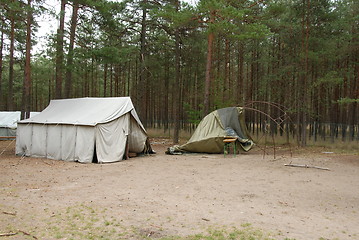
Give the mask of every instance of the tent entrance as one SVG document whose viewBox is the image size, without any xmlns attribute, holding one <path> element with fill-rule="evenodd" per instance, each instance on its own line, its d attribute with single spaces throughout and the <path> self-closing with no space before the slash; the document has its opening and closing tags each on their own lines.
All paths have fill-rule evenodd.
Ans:
<svg viewBox="0 0 359 240">
<path fill-rule="evenodd" d="M 94 146 L 94 151 L 92 161 L 92 163 L 98 163 L 97 153 L 96 148 L 96 143 Z"/>
</svg>

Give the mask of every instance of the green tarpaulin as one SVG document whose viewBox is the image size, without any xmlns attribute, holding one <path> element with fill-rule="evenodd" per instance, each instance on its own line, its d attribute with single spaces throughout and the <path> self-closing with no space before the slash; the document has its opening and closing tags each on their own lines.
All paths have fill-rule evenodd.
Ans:
<svg viewBox="0 0 359 240">
<path fill-rule="evenodd" d="M 202 119 L 192 136 L 186 144 L 179 146 L 175 146 L 168 149 L 167 153 L 172 154 L 184 152 L 211 153 L 223 153 L 224 144 L 223 139 L 230 137 L 237 138 L 237 144 L 245 151 L 249 151 L 252 147 L 254 143 L 250 137 L 245 124 L 243 112 L 243 108 L 237 107 L 229 107 L 227 108 L 223 108 L 212 112 Z"/>
</svg>

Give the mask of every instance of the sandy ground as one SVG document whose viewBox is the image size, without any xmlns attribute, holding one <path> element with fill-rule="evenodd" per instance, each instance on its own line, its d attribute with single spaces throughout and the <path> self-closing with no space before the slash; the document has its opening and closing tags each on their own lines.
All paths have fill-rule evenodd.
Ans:
<svg viewBox="0 0 359 240">
<path fill-rule="evenodd" d="M 192 154 L 169 156 L 164 153 L 169 144 L 165 139 L 154 139 L 152 145 L 157 154 L 149 156 L 138 157 L 112 164 L 84 164 L 36 158 L 21 158 L 14 155 L 14 143 L 7 141 L 0 141 L 0 206 L 0 234 L 19 229 L 39 239 L 45 239 L 36 231 L 46 224 L 46 219 L 71 206 L 94 206 L 98 209 L 106 209 L 106 214 L 120 221 L 122 225 L 135 227 L 139 229 L 151 229 L 155 232 L 160 232 L 161 236 L 176 235 L 183 236 L 203 232 L 210 228 L 223 227 L 239 227 L 248 224 L 265 232 L 273 233 L 276 239 L 293 238 L 298 240 L 319 239 L 359 239 L 359 155 L 347 155 L 332 153 L 298 153 L 291 156 L 288 152 L 278 153 L 275 160 L 271 154 L 263 158 L 263 152 L 255 150 L 245 154 L 224 156 L 220 154 Z M 283 166 L 289 163 L 325 167 L 331 171 L 310 168 L 303 168 Z M 12 237 L 1 237 L 1 239 L 22 239 L 19 234 Z"/>
</svg>

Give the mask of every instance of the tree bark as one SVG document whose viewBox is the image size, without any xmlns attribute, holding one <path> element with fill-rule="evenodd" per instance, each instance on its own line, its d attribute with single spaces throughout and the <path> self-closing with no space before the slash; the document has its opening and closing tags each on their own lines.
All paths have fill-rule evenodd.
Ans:
<svg viewBox="0 0 359 240">
<path fill-rule="evenodd" d="M 207 45 L 207 56 L 206 69 L 205 84 L 204 103 L 204 115 L 208 115 L 210 108 L 210 96 L 211 82 L 212 64 L 213 48 L 214 34 L 215 33 L 211 32 L 208 34 Z M 211 25 L 214 21 L 215 12 L 213 10 L 211 13 L 210 19 L 210 23 Z"/>
<path fill-rule="evenodd" d="M 5 32 L 1 31 L 0 42 L 0 110 L 5 110 L 5 104 L 4 106 L 5 101 L 3 93 L 2 85 L 3 83 L 3 77 L 2 79 L 3 73 L 3 57 L 4 39 L 4 33 Z"/>
<path fill-rule="evenodd" d="M 310 9 L 310 0 L 305 0 L 306 8 L 306 10 L 304 10 L 303 23 L 303 33 L 302 48 L 304 52 L 303 67 L 302 82 L 300 90 L 301 92 L 301 97 L 300 101 L 301 109 L 301 139 L 300 143 L 302 147 L 306 146 L 307 130 L 307 117 L 308 101 L 307 84 L 308 80 L 309 62 L 309 55 L 308 57 L 309 49 L 309 31 L 310 25 L 309 27 L 310 21 L 309 19 L 310 15 L 309 13 Z"/>
<path fill-rule="evenodd" d="M 225 63 L 224 70 L 224 88 L 223 99 L 226 104 L 231 98 L 231 94 L 230 79 L 230 43 L 227 37 L 225 40 L 225 58 L 224 65 Z"/>
<path fill-rule="evenodd" d="M 179 31 L 177 28 L 175 31 L 175 79 L 176 87 L 175 92 L 176 96 L 175 99 L 176 103 L 175 104 L 175 126 L 174 130 L 173 143 L 176 144 L 179 142 L 180 122 L 181 111 L 182 107 L 181 96 L 181 82 L 180 53 L 180 40 Z M 176 10 L 178 13 L 179 9 L 179 1 L 177 0 L 175 2 Z"/>
<path fill-rule="evenodd" d="M 108 74 L 108 65 L 106 62 L 104 65 L 104 86 L 103 93 L 103 97 L 106 97 L 107 95 L 107 80 L 108 76 L 107 78 Z"/>
<path fill-rule="evenodd" d="M 238 64 L 237 69 L 238 67 L 237 79 L 236 90 L 235 88 L 236 94 L 236 100 L 237 104 L 244 104 L 244 86 L 243 80 L 244 78 L 244 48 L 243 43 L 239 42 L 238 51 Z"/>
<path fill-rule="evenodd" d="M 141 26 L 140 45 L 141 43 L 140 50 L 140 56 L 139 60 L 140 64 L 139 83 L 138 87 L 136 88 L 140 88 L 137 93 L 138 98 L 137 102 L 137 106 L 139 110 L 139 114 L 140 118 L 144 121 L 144 125 L 146 125 L 146 106 L 147 108 L 146 97 L 147 88 L 146 84 L 147 80 L 146 57 L 146 45 L 147 23 L 147 0 L 143 0 L 142 3 L 142 15 Z"/>
<path fill-rule="evenodd" d="M 77 19 L 79 7 L 79 3 L 78 0 L 74 0 L 73 5 L 73 10 L 71 19 L 70 36 L 69 48 L 67 58 L 66 80 L 65 83 L 65 96 L 66 98 L 70 98 L 72 93 L 72 76 L 73 66 L 74 48 L 75 36 L 77 24 Z"/>
<path fill-rule="evenodd" d="M 8 91 L 8 95 L 7 110 L 10 111 L 14 110 L 14 94 L 13 90 L 14 78 L 14 54 L 15 34 L 15 19 L 14 12 L 10 12 L 10 34 L 9 38 L 10 38 L 9 58 L 9 74 Z"/>
<path fill-rule="evenodd" d="M 63 68 L 64 52 L 63 48 L 64 42 L 64 28 L 65 12 L 65 8 L 67 1 L 68 0 L 61 0 L 61 7 L 60 14 L 59 27 L 57 31 L 57 35 L 56 56 L 56 83 L 55 98 L 59 99 L 62 98 L 62 90 L 63 72 Z"/>
<path fill-rule="evenodd" d="M 21 119 L 26 119 L 30 117 L 31 91 L 31 33 L 32 19 L 31 0 L 28 0 L 28 7 L 27 14 L 26 27 L 27 31 L 26 36 L 26 50 L 25 65 L 25 69 L 24 90 L 24 96 L 23 100 L 24 104 L 24 115 L 22 112 L 21 117 Z"/>
</svg>

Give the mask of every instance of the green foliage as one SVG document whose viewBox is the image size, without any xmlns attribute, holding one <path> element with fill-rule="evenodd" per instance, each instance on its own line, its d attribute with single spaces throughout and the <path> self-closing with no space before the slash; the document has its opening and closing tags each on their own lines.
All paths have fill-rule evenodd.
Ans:
<svg viewBox="0 0 359 240">
<path fill-rule="evenodd" d="M 210 106 L 217 108 L 252 101 L 274 101 L 286 106 L 295 120 L 306 112 L 309 122 L 314 119 L 329 122 L 359 118 L 355 116 L 346 117 L 348 104 L 358 103 L 354 90 L 358 57 L 358 5 L 356 1 L 348 0 L 333 1 L 327 0 L 311 1 L 310 7 L 301 0 L 238 1 L 234 0 L 201 0 L 194 7 L 180 0 L 177 7 L 175 1 L 162 0 L 154 1 L 137 1 L 81 0 L 76 32 L 73 64 L 63 68 L 72 72 L 73 97 L 94 96 L 98 97 L 131 95 L 136 105 L 146 105 L 147 115 L 140 118 L 145 122 L 163 122 L 173 119 L 175 95 L 179 87 L 174 87 L 176 68 L 174 59 L 180 59 L 180 81 L 185 114 L 185 122 L 198 123 L 202 114 L 202 106 L 198 106 L 203 100 L 206 71 L 207 41 L 209 32 L 214 34 Z M 4 38 L 2 74 L 0 83 L 1 107 L 7 106 L 9 87 L 13 85 L 16 111 L 21 108 L 24 75 L 25 17 L 28 9 L 24 1 L 0 1 L 0 28 Z M 42 42 L 46 47 L 39 56 L 32 54 L 32 110 L 41 111 L 54 96 L 56 43 L 55 34 L 50 34 Z M 9 80 L 9 39 L 11 17 L 15 17 L 15 60 L 13 84 Z M 47 0 L 33 1 L 34 31 L 38 17 L 51 13 L 55 20 L 59 16 L 47 4 Z M 65 16 L 65 39 L 64 54 L 68 54 L 68 40 L 71 20 L 70 5 L 73 1 L 69 1 Z M 180 57 L 175 58 L 175 43 L 179 43 Z M 142 26 L 145 31 L 145 44 L 141 43 Z M 252 121 L 261 121 L 254 113 L 250 117 Z M 143 8 L 147 10 L 146 19 L 142 19 Z M 337 116 L 330 110 L 334 107 L 338 109 Z M 32 41 L 38 41 L 35 30 Z M 139 86 L 140 77 L 147 78 Z M 147 98 L 139 100 L 142 92 Z M 142 58 L 145 66 L 141 69 Z"/>
<path fill-rule="evenodd" d="M 197 110 L 193 109 L 189 103 L 184 103 L 184 109 L 187 115 L 188 119 L 189 122 L 193 124 L 198 125 L 200 122 L 203 116 L 203 105 L 201 104 L 199 105 L 199 109 L 201 110 Z"/>
<path fill-rule="evenodd" d="M 355 103 L 359 103 L 359 99 L 355 99 L 346 97 L 344 98 L 342 98 L 338 100 L 337 99 L 337 103 L 342 104 L 348 104 Z"/>
<path fill-rule="evenodd" d="M 334 86 L 339 85 L 343 83 L 343 77 L 339 76 L 338 72 L 334 71 L 330 71 L 326 73 L 325 76 L 318 78 L 315 84 L 313 85 L 316 86 L 322 85 L 329 86 Z"/>
</svg>

